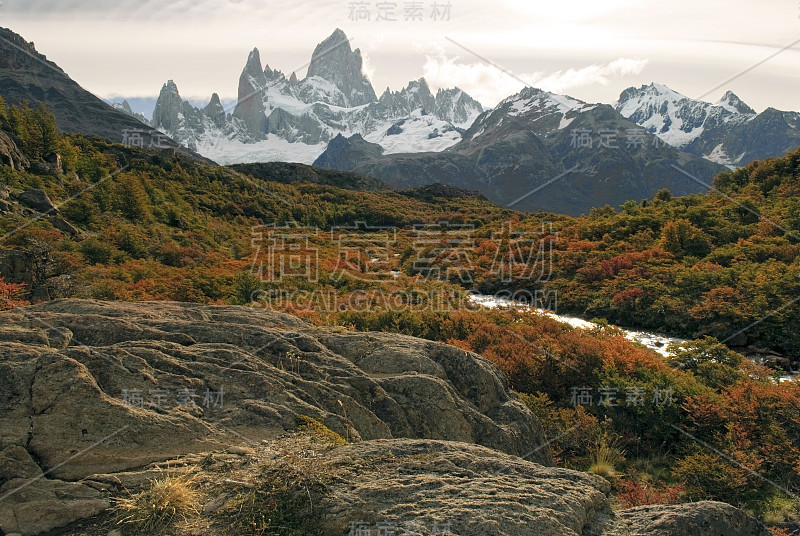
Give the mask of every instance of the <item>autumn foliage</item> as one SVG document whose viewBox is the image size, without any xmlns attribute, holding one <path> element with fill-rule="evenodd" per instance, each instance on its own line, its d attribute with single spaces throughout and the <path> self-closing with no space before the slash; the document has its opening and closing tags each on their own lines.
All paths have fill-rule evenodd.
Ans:
<svg viewBox="0 0 800 536">
<path fill-rule="evenodd" d="M 776 381 L 777 372 L 754 364 L 720 343 L 741 332 L 746 341 L 793 358 L 800 356 L 800 301 L 800 151 L 718 176 L 714 185 L 720 193 L 675 198 L 665 191 L 648 200 L 598 209 L 583 217 L 513 213 L 475 197 L 425 199 L 414 193 L 362 191 L 302 182 L 270 182 L 190 159 L 176 152 L 136 149 L 75 135 L 53 138 L 46 110 L 23 108 L 8 110 L 32 160 L 57 147 L 62 157 L 62 174 L 20 172 L 0 165 L 0 181 L 14 190 L 41 188 L 60 204 L 60 216 L 80 231 L 77 235 L 53 228 L 51 219 L 41 219 L 20 230 L 21 214 L 0 215 L 0 234 L 12 236 L 0 245 L 26 256 L 33 267 L 31 289 L 0 281 L 0 310 L 24 305 L 23 294 L 133 301 L 166 300 L 273 307 L 319 323 L 352 329 L 400 333 L 446 342 L 481 355 L 498 367 L 541 423 L 556 461 L 563 466 L 602 473 L 611 479 L 622 507 L 700 499 L 724 500 L 747 508 L 764 519 L 789 520 L 798 510 L 793 498 L 800 490 L 800 383 Z M 420 272 L 412 225 L 442 221 L 472 225 L 474 241 L 467 254 L 473 277 L 428 281 Z M 318 259 L 318 279 L 271 278 L 277 274 L 253 272 L 258 258 L 252 229 L 289 223 L 318 231 L 317 241 L 302 252 Z M 395 263 L 393 277 L 382 282 L 341 276 L 343 268 L 363 277 L 372 259 L 365 255 L 343 261 L 331 228 L 358 224 L 398 227 L 385 253 Z M 465 306 L 469 290 L 493 293 L 500 290 L 556 293 L 559 312 L 599 320 L 593 330 L 576 330 L 548 316 L 522 309 L 487 311 Z M 664 332 L 690 340 L 667 359 L 626 339 L 613 324 Z M 322 311 L 310 300 L 314 292 L 336 292 L 345 306 Z M 459 305 L 443 310 L 428 297 L 435 292 Z M 447 273 L 450 261 L 440 252 L 429 266 Z M 393 308 L 380 298 L 392 292 L 403 307 Z M 364 308 L 346 306 L 369 290 Z M 591 403 L 578 403 L 578 389 L 592 394 Z M 294 302 L 269 302 L 299 291 Z M 547 260 L 532 270 L 525 259 Z M 542 220 L 552 221 L 552 229 L 542 230 Z M 36 125 L 48 127 L 35 137 Z"/>
<path fill-rule="evenodd" d="M 28 305 L 28 302 L 19 298 L 24 291 L 24 285 L 20 284 L 14 284 L 6 283 L 2 277 L 0 277 L 0 310 L 7 310 L 26 305 Z"/>
</svg>

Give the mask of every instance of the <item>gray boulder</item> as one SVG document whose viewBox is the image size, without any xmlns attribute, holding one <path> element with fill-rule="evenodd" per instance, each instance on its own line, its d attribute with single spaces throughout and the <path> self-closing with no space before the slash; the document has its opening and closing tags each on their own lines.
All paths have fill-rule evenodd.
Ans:
<svg viewBox="0 0 800 536">
<path fill-rule="evenodd" d="M 0 165 L 7 165 L 16 170 L 21 170 L 29 167 L 30 163 L 12 138 L 6 132 L 0 131 Z M 8 198 L 8 192 L 3 185 L 0 185 L 0 199 Z M 5 188 L 5 197 L 2 195 Z"/>
<path fill-rule="evenodd" d="M 242 438 L 255 443 L 295 428 L 298 415 L 313 416 L 350 441 L 399 438 L 425 438 L 481 444 L 509 454 L 522 455 L 530 452 L 530 459 L 546 464 L 553 463 L 538 421 L 513 393 L 499 369 L 481 357 L 447 345 L 389 334 L 358 334 L 318 328 L 291 316 L 239 307 L 215 307 L 169 303 L 112 303 L 64 300 L 0 313 L 0 430 L 0 447 L 14 454 L 16 462 L 0 463 L 0 480 L 8 486 L 34 469 L 18 449 L 24 447 L 48 478 L 47 488 L 30 487 L 29 494 L 15 494 L 16 500 L 0 503 L 0 529 L 35 534 L 34 528 L 51 523 L 49 515 L 35 516 L 33 506 L 53 494 L 76 497 L 85 502 L 81 515 L 100 507 L 101 497 L 77 488 L 71 491 L 60 489 L 95 473 L 116 473 L 178 456 L 242 444 Z M 31 525 L 13 525 L 22 510 L 28 514 Z"/>
<path fill-rule="evenodd" d="M 58 209 L 48 196 L 47 193 L 40 189 L 32 189 L 22 193 L 18 198 L 19 202 L 43 214 L 53 213 L 57 213 Z"/>
<path fill-rule="evenodd" d="M 305 464 L 325 454 L 318 463 L 331 476 L 322 495 L 314 498 L 314 511 L 328 534 L 345 534 L 351 523 L 422 523 L 419 534 L 431 534 L 433 523 L 450 523 L 454 533 L 467 536 L 683 534 L 765 536 L 764 528 L 741 512 L 720 503 L 642 508 L 615 514 L 609 506 L 609 482 L 597 476 L 555 468 L 539 422 L 511 391 L 500 369 L 479 356 L 448 345 L 397 335 L 316 327 L 293 316 L 248 308 L 169 303 L 132 303 L 62 300 L 0 313 L 0 530 L 29 536 L 56 529 L 58 534 L 87 534 L 86 527 L 98 528 L 90 536 L 104 536 L 115 526 L 107 509 L 113 496 L 131 491 L 164 474 L 161 466 L 195 474 L 211 490 L 228 489 L 197 509 L 214 528 L 214 515 L 239 487 L 270 486 L 258 466 L 272 459 Z M 293 433 L 302 415 L 317 419 L 350 443 L 339 447 L 302 446 Z M 287 445 L 300 445 L 299 454 L 285 451 Z M 219 533 L 197 529 L 200 536 Z"/>
<path fill-rule="evenodd" d="M 68 222 L 62 218 L 57 216 L 54 216 L 50 218 L 51 225 L 58 230 L 66 233 L 73 236 L 80 234 L 80 232 L 72 225 Z"/>
<path fill-rule="evenodd" d="M 649 506 L 614 512 L 609 498 L 610 484 L 599 476 L 546 466 L 470 443 L 404 439 L 382 439 L 337 446 L 315 434 L 289 434 L 264 443 L 230 448 L 226 452 L 197 453 L 164 463 L 118 473 L 89 475 L 82 483 L 112 495 L 140 489 L 151 479 L 192 474 L 202 488 L 210 491 L 197 506 L 197 516 L 184 523 L 198 536 L 216 535 L 231 528 L 229 513 L 250 496 L 274 490 L 274 482 L 285 475 L 290 485 L 298 471 L 309 480 L 287 490 L 310 500 L 291 501 L 287 531 L 300 534 L 392 534 L 488 536 L 768 536 L 765 527 L 741 511 L 723 503 L 707 502 L 669 506 Z M 58 534 L 84 534 L 84 527 L 98 527 L 87 536 L 107 536 L 113 517 L 105 513 L 79 525 L 70 526 Z M 151 535 L 131 528 L 125 533 L 134 536 Z M 324 485 L 308 484 L 322 478 Z"/>
<path fill-rule="evenodd" d="M 720 536 L 739 535 L 768 536 L 769 532 L 763 525 L 743 511 L 725 503 L 708 501 L 676 505 L 657 505 L 637 507 L 619 512 L 611 528 L 602 534 L 605 536 L 625 536 L 634 534 L 638 536 Z"/>
<path fill-rule="evenodd" d="M 64 526 L 74 521 L 93 516 L 107 509 L 111 505 L 108 497 L 98 490 L 81 483 L 49 479 L 24 448 L 14 445 L 0 451 L 0 528 L 7 533 L 17 533 L 23 536 L 35 535 L 56 528 Z"/>
</svg>

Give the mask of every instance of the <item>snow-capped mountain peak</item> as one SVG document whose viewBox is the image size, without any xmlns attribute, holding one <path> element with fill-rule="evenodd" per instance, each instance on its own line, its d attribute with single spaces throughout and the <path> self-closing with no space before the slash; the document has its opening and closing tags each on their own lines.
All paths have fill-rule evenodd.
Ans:
<svg viewBox="0 0 800 536">
<path fill-rule="evenodd" d="M 743 165 L 755 159 L 782 154 L 797 146 L 800 135 L 798 114 L 793 112 L 766 111 L 758 114 L 730 90 L 715 104 L 690 98 L 659 84 L 637 87 L 624 90 L 614 106 L 620 114 L 643 127 L 669 144 L 691 153 L 728 166 Z"/>
<path fill-rule="evenodd" d="M 654 83 L 640 88 L 629 88 L 623 91 L 615 106 L 620 114 L 650 131 L 671 145 L 681 148 L 686 147 L 703 134 L 706 128 L 728 123 L 744 121 L 748 119 L 727 101 L 715 105 L 705 102 L 691 99 L 663 85 Z M 739 103 L 738 98 L 731 94 Z"/>
<path fill-rule="evenodd" d="M 340 96 L 320 81 L 316 81 L 314 85 L 325 87 L 323 94 L 327 97 L 335 95 L 335 102 L 327 102 L 331 104 L 344 107 L 358 106 L 370 103 L 376 100 L 374 89 L 362 70 L 363 62 L 359 48 L 352 51 L 349 40 L 343 31 L 337 28 L 332 34 L 315 48 L 309 66 L 305 82 L 315 78 L 326 81 L 339 91 Z"/>
<path fill-rule="evenodd" d="M 746 104 L 737 96 L 733 92 L 729 90 L 725 94 L 714 106 L 720 106 L 733 113 L 751 115 L 755 115 L 756 112 Z"/>
<path fill-rule="evenodd" d="M 541 135 L 547 135 L 559 130 L 566 128 L 582 113 L 593 109 L 597 106 L 570 97 L 551 93 L 536 88 L 528 87 L 518 93 L 503 100 L 493 110 L 482 115 L 469 130 L 467 136 L 471 139 L 476 139 L 508 119 L 513 118 L 524 121 L 529 128 Z"/>
<path fill-rule="evenodd" d="M 242 76 L 249 76 L 257 84 L 262 87 L 266 85 L 266 77 L 263 69 L 262 71 L 260 54 L 258 48 L 254 48 L 249 54 Z"/>
<path fill-rule="evenodd" d="M 184 144 L 221 163 L 279 160 L 311 162 L 324 151 L 326 143 L 340 134 L 347 136 L 358 134 L 370 141 L 381 144 L 387 153 L 440 151 L 459 142 L 463 132 L 482 111 L 480 104 L 460 89 L 440 89 L 434 97 L 424 77 L 414 81 L 396 93 L 388 89 L 378 98 L 364 73 L 360 50 L 352 50 L 345 33 L 338 29 L 315 48 L 306 77 L 300 81 L 294 72 L 288 79 L 278 70 L 262 65 L 259 51 L 255 48 L 250 52 L 239 80 L 238 99 L 233 115 L 226 115 L 216 97 L 202 111 L 181 100 L 174 83 L 168 83 L 160 96 L 154 125 Z"/>
</svg>

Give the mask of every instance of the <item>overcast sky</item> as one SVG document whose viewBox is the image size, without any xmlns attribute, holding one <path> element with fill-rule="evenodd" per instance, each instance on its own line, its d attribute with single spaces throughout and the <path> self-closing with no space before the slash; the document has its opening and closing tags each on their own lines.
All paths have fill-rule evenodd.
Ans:
<svg viewBox="0 0 800 536">
<path fill-rule="evenodd" d="M 206 102 L 213 91 L 225 98 L 235 98 L 239 76 L 251 48 L 257 47 L 270 67 L 303 77 L 314 46 L 340 27 L 365 56 L 365 68 L 379 95 L 387 86 L 397 91 L 410 80 L 425 76 L 432 88 L 459 86 L 489 107 L 528 84 L 593 102 L 613 102 L 625 88 L 657 81 L 693 98 L 716 102 L 729 88 L 759 112 L 767 107 L 800 111 L 800 44 L 785 48 L 800 38 L 800 4 L 795 0 L 450 0 L 449 21 L 443 7 L 433 21 L 434 0 L 420 0 L 424 20 L 404 20 L 410 0 L 393 1 L 395 21 L 378 20 L 380 0 L 365 1 L 360 13 L 369 15 L 371 20 L 355 20 L 351 0 L 280 1 L 254 0 L 27 0 L 1 0 L 0 24 L 22 35 L 84 87 L 103 98 L 156 96 L 165 80 L 174 79 L 183 97 Z"/>
</svg>

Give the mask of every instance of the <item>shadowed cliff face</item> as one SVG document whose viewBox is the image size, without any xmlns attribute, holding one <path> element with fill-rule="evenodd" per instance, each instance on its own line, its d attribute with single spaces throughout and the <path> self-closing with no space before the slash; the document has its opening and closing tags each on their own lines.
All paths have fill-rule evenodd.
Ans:
<svg viewBox="0 0 800 536">
<path fill-rule="evenodd" d="M 114 109 L 81 87 L 68 76 L 62 69 L 35 50 L 34 46 L 10 30 L 0 28 L 0 93 L 8 105 L 15 105 L 25 100 L 45 103 L 55 114 L 59 129 L 65 132 L 76 132 L 103 137 L 118 143 L 123 142 L 125 130 L 140 132 L 146 146 L 153 142 L 168 148 L 178 148 L 177 144 L 165 136 L 160 135 L 133 117 Z"/>
<path fill-rule="evenodd" d="M 352 50 L 348 39 L 342 30 L 336 29 L 332 34 L 315 48 L 308 70 L 307 77 L 318 77 L 334 84 L 342 93 L 344 98 L 342 105 L 348 107 L 364 105 L 375 101 L 376 97 L 373 87 L 367 78 L 362 72 L 362 57 L 359 49 Z"/>
</svg>

